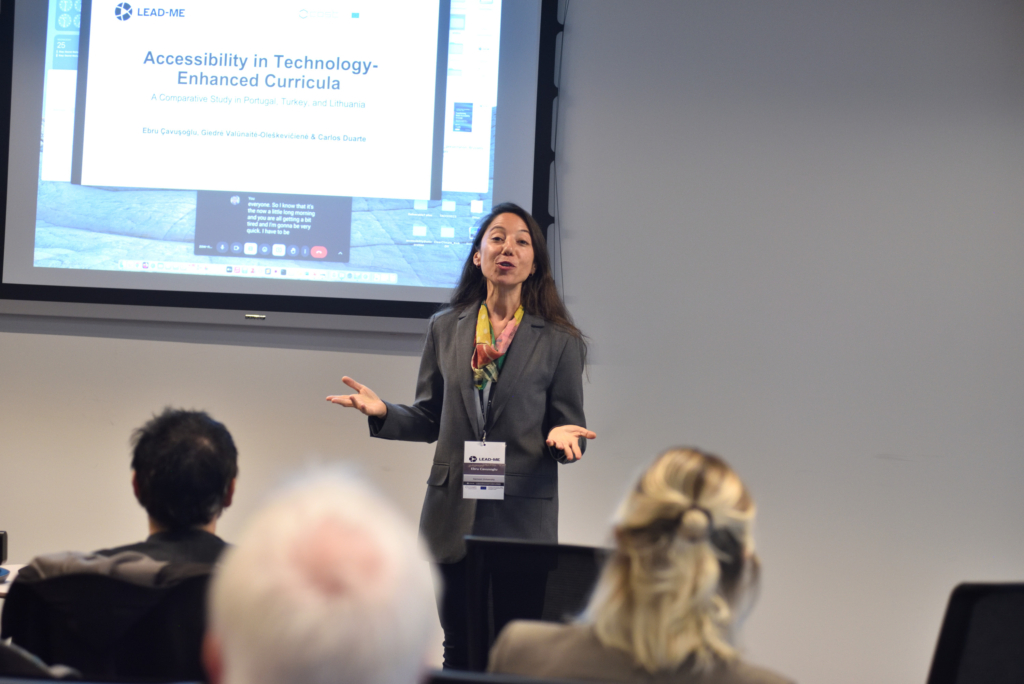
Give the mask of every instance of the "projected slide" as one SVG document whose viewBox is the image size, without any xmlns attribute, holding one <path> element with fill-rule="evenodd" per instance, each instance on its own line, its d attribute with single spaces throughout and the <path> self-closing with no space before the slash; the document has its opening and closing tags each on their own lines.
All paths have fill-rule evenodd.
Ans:
<svg viewBox="0 0 1024 684">
<path fill-rule="evenodd" d="M 502 1 L 494 0 L 314 0 L 300 4 L 266 0 L 185 0 L 161 7 L 144 7 L 129 0 L 49 0 L 39 178 L 34 227 L 27 267 L 55 284 L 71 283 L 76 271 L 112 272 L 100 286 L 141 285 L 140 277 L 171 289 L 149 274 L 170 274 L 195 288 L 196 276 L 219 278 L 207 287 L 246 293 L 253 284 L 231 278 L 414 286 L 439 302 L 457 281 L 479 220 L 493 205 Z"/>
<path fill-rule="evenodd" d="M 84 185 L 286 193 L 391 198 L 430 198 L 433 171 L 440 172 L 440 145 L 434 146 L 439 0 L 393 0 L 369 3 L 357 13 L 331 11 L 324 17 L 303 16 L 293 3 L 253 3 L 242 12 L 233 0 L 176 0 L 173 8 L 155 9 L 112 2 L 108 12 L 102 0 L 94 1 L 87 52 L 88 68 L 81 127 L 80 182 Z"/>
</svg>

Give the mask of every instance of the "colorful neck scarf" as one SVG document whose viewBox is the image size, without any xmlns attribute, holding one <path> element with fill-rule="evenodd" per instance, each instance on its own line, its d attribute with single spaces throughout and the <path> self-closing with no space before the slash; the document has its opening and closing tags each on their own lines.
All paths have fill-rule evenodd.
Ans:
<svg viewBox="0 0 1024 684">
<path fill-rule="evenodd" d="M 486 303 L 482 303 L 478 312 L 475 341 L 476 345 L 475 351 L 472 361 L 472 367 L 475 387 L 479 390 L 484 388 L 490 382 L 496 381 L 500 370 L 504 362 L 506 353 L 524 315 L 524 310 L 522 306 L 517 309 L 512 320 L 508 322 L 495 342 Z"/>
</svg>

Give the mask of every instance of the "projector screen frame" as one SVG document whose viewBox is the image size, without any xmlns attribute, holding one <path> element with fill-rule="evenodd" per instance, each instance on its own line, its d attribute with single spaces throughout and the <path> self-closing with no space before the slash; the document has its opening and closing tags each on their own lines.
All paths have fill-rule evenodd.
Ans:
<svg viewBox="0 0 1024 684">
<path fill-rule="evenodd" d="M 0 47 L 0 78 L 0 247 L 0 314 L 103 318 L 151 321 L 242 324 L 249 325 L 258 320 L 262 325 L 409 332 L 422 330 L 426 319 L 445 305 L 439 303 L 372 299 L 111 288 L 5 283 L 3 273 L 7 213 L 10 134 L 13 99 L 13 62 L 15 13 L 18 5 L 27 0 L 2 0 L 0 4 Z M 558 90 L 555 79 L 557 37 L 562 28 L 558 18 L 558 0 L 541 0 L 541 5 L 531 210 L 545 234 L 553 221 L 549 207 L 551 165 L 554 159 L 553 138 L 554 111 Z"/>
</svg>

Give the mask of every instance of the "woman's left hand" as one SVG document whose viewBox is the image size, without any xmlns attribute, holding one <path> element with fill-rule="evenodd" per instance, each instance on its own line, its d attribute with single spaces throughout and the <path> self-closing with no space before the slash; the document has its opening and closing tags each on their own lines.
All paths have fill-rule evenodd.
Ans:
<svg viewBox="0 0 1024 684">
<path fill-rule="evenodd" d="M 562 425 L 554 428 L 550 431 L 545 444 L 563 451 L 569 463 L 582 458 L 578 438 L 583 437 L 589 439 L 596 439 L 596 434 L 586 428 L 574 425 Z"/>
</svg>

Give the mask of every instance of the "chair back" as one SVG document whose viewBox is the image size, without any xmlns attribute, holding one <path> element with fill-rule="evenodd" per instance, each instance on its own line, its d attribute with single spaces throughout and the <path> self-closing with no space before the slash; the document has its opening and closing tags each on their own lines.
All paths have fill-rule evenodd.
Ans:
<svg viewBox="0 0 1024 684">
<path fill-rule="evenodd" d="M 562 622 L 580 613 L 586 606 L 604 562 L 611 550 L 601 548 L 485 537 L 467 536 L 467 589 L 469 668 L 480 672 L 486 669 L 489 651 L 502 628 L 511 620 L 522 619 Z"/>
<path fill-rule="evenodd" d="M 0 677 L 22 677 L 38 679 L 57 679 L 46 665 L 46 664 L 30 653 L 17 646 L 0 642 Z"/>
<path fill-rule="evenodd" d="M 190 577 L 170 586 L 149 587 L 98 574 L 72 574 L 28 582 L 14 582 L 4 605 L 0 635 L 34 654 L 50 665 L 63 664 L 79 670 L 85 678 L 109 681 L 179 681 L 203 679 L 201 648 L 205 627 L 205 602 L 210 573 Z"/>
<path fill-rule="evenodd" d="M 581 680 L 562 680 L 548 679 L 506 674 L 496 674 L 481 672 L 449 670 L 433 670 L 428 672 L 424 680 L 424 684 L 580 684 Z M 4 684 L 1 680 L 0 684 Z"/>
<path fill-rule="evenodd" d="M 946 611 L 928 679 L 928 684 L 1018 684 L 1024 681 L 1024 583 L 1002 584 L 965 584 L 957 585 L 952 593 Z"/>
</svg>

